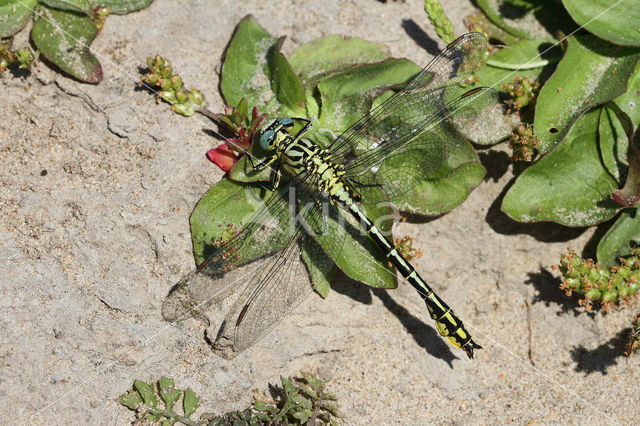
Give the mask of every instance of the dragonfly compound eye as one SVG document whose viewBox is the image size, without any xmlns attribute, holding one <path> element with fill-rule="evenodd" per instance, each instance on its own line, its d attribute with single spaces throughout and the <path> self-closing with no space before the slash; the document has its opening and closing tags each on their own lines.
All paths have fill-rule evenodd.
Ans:
<svg viewBox="0 0 640 426">
<path fill-rule="evenodd" d="M 275 134 L 274 130 L 265 130 L 267 131 L 263 132 L 260 138 L 260 145 L 263 149 L 268 150 L 270 149 L 273 140 L 275 136 Z"/>
</svg>

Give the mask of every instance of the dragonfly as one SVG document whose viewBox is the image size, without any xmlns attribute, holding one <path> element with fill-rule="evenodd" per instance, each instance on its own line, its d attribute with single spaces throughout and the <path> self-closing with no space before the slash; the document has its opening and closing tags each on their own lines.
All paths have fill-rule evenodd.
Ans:
<svg viewBox="0 0 640 426">
<path fill-rule="evenodd" d="M 412 190 L 440 166 L 447 155 L 445 138 L 462 137 L 456 130 L 451 137 L 451 125 L 472 126 L 497 104 L 497 93 L 490 88 L 480 87 L 465 91 L 462 83 L 476 68 L 487 48 L 487 39 L 481 33 L 467 33 L 452 42 L 408 83 L 352 125 L 325 148 L 304 137 L 313 123 L 306 119 L 285 117 L 275 119 L 260 131 L 259 144 L 269 155 L 260 161 L 248 157 L 255 172 L 271 167 L 271 195 L 249 220 L 227 239 L 219 242 L 206 260 L 174 286 L 163 304 L 162 313 L 166 320 L 177 320 L 185 310 L 195 314 L 204 301 L 223 300 L 234 288 L 245 285 L 220 327 L 213 347 L 229 358 L 260 340 L 314 289 L 307 264 L 312 260 L 325 267 L 341 256 L 346 236 L 360 230 L 361 236 L 374 244 L 424 301 L 439 333 L 455 347 L 464 350 L 469 358 L 473 358 L 475 349 L 481 349 L 457 315 L 434 291 L 367 215 L 362 204 L 387 202 Z M 315 243 L 322 248 L 322 255 L 309 259 L 309 247 Z"/>
</svg>

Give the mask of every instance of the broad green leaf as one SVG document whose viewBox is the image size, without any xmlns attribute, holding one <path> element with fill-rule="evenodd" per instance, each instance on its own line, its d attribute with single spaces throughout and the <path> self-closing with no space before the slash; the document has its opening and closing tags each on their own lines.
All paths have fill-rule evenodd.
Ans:
<svg viewBox="0 0 640 426">
<path fill-rule="evenodd" d="M 109 8 L 113 14 L 125 14 L 145 8 L 151 4 L 154 0 L 90 0 L 91 4 L 95 7 L 100 6 L 104 6 Z"/>
<path fill-rule="evenodd" d="M 289 62 L 297 74 L 303 79 L 308 95 L 314 89 L 318 81 L 331 74 L 343 71 L 356 64 L 376 62 L 387 59 L 389 55 L 385 46 L 367 41 L 354 37 L 346 37 L 335 35 L 331 35 L 311 41 L 296 48 L 289 58 Z"/>
<path fill-rule="evenodd" d="M 330 130 L 337 135 L 354 123 L 370 110 L 374 99 L 387 87 L 405 82 L 421 70 L 410 61 L 403 59 L 388 59 L 378 63 L 357 65 L 344 72 L 331 76 L 321 81 L 318 85 L 322 106 L 319 118 L 308 135 L 312 138 L 319 132 Z"/>
<path fill-rule="evenodd" d="M 640 126 L 640 60 L 636 64 L 635 69 L 627 84 L 627 91 L 613 100 L 623 112 L 627 114 L 631 120 L 634 128 Z"/>
<path fill-rule="evenodd" d="M 330 259 L 316 242 L 311 238 L 306 238 L 303 244 L 302 256 L 310 275 L 312 284 L 316 292 L 324 298 L 328 296 L 330 281 L 337 271 L 335 263 Z"/>
<path fill-rule="evenodd" d="M 88 0 L 39 0 L 44 4 L 54 9 L 76 12 L 84 13 L 86 15 L 90 15 L 92 7 Z"/>
<path fill-rule="evenodd" d="M 511 5 L 507 2 L 494 0 L 477 0 L 478 7 L 488 16 L 491 21 L 504 30 L 520 38 L 530 38 L 531 36 L 528 32 L 511 25 L 505 20 L 500 12 L 500 5 L 504 4 Z"/>
<path fill-rule="evenodd" d="M 34 24 L 31 34 L 32 39 L 42 54 L 62 70 L 81 81 L 91 83 L 99 83 L 103 77 L 102 69 L 98 59 L 89 51 L 89 46 L 96 36 L 97 30 L 92 21 L 86 16 L 72 12 L 56 10 L 44 6 L 40 7 L 40 16 Z"/>
<path fill-rule="evenodd" d="M 600 117 L 599 126 L 599 145 L 603 163 L 609 173 L 620 183 L 621 174 L 628 163 L 627 153 L 629 146 L 629 136 L 632 131 L 630 120 L 624 114 L 614 102 L 609 102 L 603 106 Z"/>
<path fill-rule="evenodd" d="M 477 0 L 478 7 L 497 25 L 506 31 L 520 38 L 551 37 L 556 36 L 559 30 L 566 34 L 568 34 L 575 29 L 575 25 L 565 10 L 560 6 L 556 0 Z"/>
<path fill-rule="evenodd" d="M 443 148 L 447 155 L 442 157 L 442 163 L 432 172 L 424 178 L 424 182 L 397 198 L 391 200 L 393 206 L 403 211 L 421 215 L 436 215 L 444 213 L 454 208 L 463 202 L 468 196 L 473 188 L 479 184 L 486 172 L 484 168 L 479 162 L 478 155 L 469 142 L 448 123 L 442 122 L 434 131 L 444 144 Z M 409 165 L 416 161 L 408 158 L 404 162 Z M 430 140 L 424 140 L 425 147 L 429 146 Z M 419 169 L 414 173 L 420 173 Z M 430 138 L 427 134 L 426 139 Z M 433 170 L 433 166 L 429 167 Z"/>
<path fill-rule="evenodd" d="M 640 62 L 638 62 L 634 72 L 629 80 L 626 92 L 607 104 L 601 115 L 599 131 L 599 143 L 603 162 L 611 174 L 619 181 L 621 174 L 621 170 L 628 166 L 627 156 L 629 145 L 629 135 L 633 133 L 633 129 L 640 126 Z"/>
<path fill-rule="evenodd" d="M 625 209 L 617 220 L 600 240 L 597 247 L 597 258 L 599 263 L 606 265 L 613 265 L 619 257 L 623 257 L 630 254 L 632 248 L 640 246 L 640 215 L 636 209 Z"/>
<path fill-rule="evenodd" d="M 562 56 L 562 52 L 559 46 L 554 39 L 525 39 L 517 42 L 510 46 L 497 50 L 488 57 L 487 64 L 488 66 L 516 71 L 535 69 L 541 69 L 550 64 L 558 62 Z"/>
<path fill-rule="evenodd" d="M 220 85 L 224 100 L 227 105 L 237 105 L 242 98 L 246 97 L 249 105 L 257 106 L 262 111 L 266 111 L 267 105 L 272 108 L 275 101 L 274 95 L 271 89 L 267 59 L 269 51 L 275 49 L 277 40 L 259 25 L 252 15 L 248 15 L 240 21 L 236 28 L 233 36 L 225 52 Z"/>
<path fill-rule="evenodd" d="M 212 242 L 227 239 L 235 230 L 239 230 L 246 221 L 272 196 L 273 192 L 267 190 L 256 184 L 239 184 L 228 179 L 224 179 L 212 186 L 209 190 L 201 199 L 193 210 L 190 218 L 191 232 L 195 257 L 198 264 L 205 260 L 210 253 Z"/>
<path fill-rule="evenodd" d="M 474 31 L 476 30 L 482 32 L 491 40 L 496 40 L 505 45 L 510 46 L 518 40 L 519 38 L 501 28 L 492 22 L 487 15 L 479 11 L 466 17 L 465 22 L 467 26 L 470 30 Z"/>
<path fill-rule="evenodd" d="M 184 416 L 189 417 L 195 412 L 198 407 L 199 403 L 199 399 L 193 390 L 189 386 L 184 392 L 183 404 Z"/>
<path fill-rule="evenodd" d="M 624 92 L 629 78 L 633 72 L 640 54 L 640 49 L 616 46 L 588 34 L 581 34 L 569 38 L 567 50 L 552 76 L 543 87 L 537 100 L 534 126 L 536 135 L 540 140 L 540 153 L 547 153 L 565 136 L 576 119 L 586 110 L 596 105 L 610 100 Z"/>
<path fill-rule="evenodd" d="M 397 288 L 396 271 L 390 264 L 379 248 L 356 222 L 351 219 L 349 213 L 343 212 L 345 217 L 349 216 L 344 225 L 347 230 L 342 251 L 338 259 L 333 259 L 336 264 L 346 275 L 355 280 L 376 288 Z M 368 218 L 374 222 L 382 232 L 390 234 L 392 216 L 387 206 L 364 205 L 364 209 Z"/>
<path fill-rule="evenodd" d="M 31 16 L 34 8 L 38 5 L 38 0 L 0 0 L 0 38 L 10 37 L 22 29 L 25 25 Z"/>
<path fill-rule="evenodd" d="M 523 222 L 553 221 L 568 226 L 591 226 L 611 218 L 619 211 L 619 207 L 608 198 L 616 182 L 603 165 L 598 151 L 597 136 L 600 108 L 596 108 L 582 115 L 572 127 L 564 140 L 557 148 L 524 171 L 505 195 L 502 205 L 502 210 L 513 219 Z"/>
<path fill-rule="evenodd" d="M 582 27 L 601 38 L 616 44 L 632 46 L 640 46 L 640 6 L 636 0 L 561 0 L 565 7 L 573 19 Z"/>
<path fill-rule="evenodd" d="M 428 216 L 433 216 L 445 213 L 460 205 L 469 195 L 472 190 L 481 182 L 487 172 L 480 163 L 467 163 L 455 168 L 443 166 L 443 171 L 447 170 L 447 174 L 443 173 L 440 177 L 428 180 L 391 203 L 401 211 Z"/>
<path fill-rule="evenodd" d="M 285 57 L 280 51 L 284 38 L 283 36 L 278 41 L 274 50 L 268 54 L 268 62 L 271 85 L 271 89 L 275 94 L 276 99 L 280 105 L 278 109 L 278 115 L 282 116 L 299 117 L 304 115 L 305 111 L 305 101 L 306 97 L 304 87 L 301 79 L 297 75 Z"/>
</svg>

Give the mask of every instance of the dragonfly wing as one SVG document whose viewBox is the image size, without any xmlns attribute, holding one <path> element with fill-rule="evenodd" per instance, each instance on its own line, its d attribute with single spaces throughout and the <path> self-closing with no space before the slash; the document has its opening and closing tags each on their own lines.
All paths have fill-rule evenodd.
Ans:
<svg viewBox="0 0 640 426">
<path fill-rule="evenodd" d="M 377 146 L 388 141 L 391 135 L 409 133 L 429 115 L 441 108 L 440 104 L 453 100 L 461 94 L 460 84 L 473 72 L 487 48 L 486 38 L 481 33 L 470 33 L 461 36 L 436 57 L 401 90 L 393 95 L 355 123 L 335 140 L 328 149 L 334 158 L 343 162 L 355 158 L 373 146 Z M 403 116 L 401 121 L 397 119 L 399 114 Z"/>
<path fill-rule="evenodd" d="M 162 315 L 165 320 L 174 321 L 185 317 L 189 312 L 201 316 L 202 309 L 224 298 L 262 267 L 266 257 L 283 249 L 297 232 L 297 225 L 294 220 L 289 200 L 289 193 L 300 180 L 294 180 L 269 198 L 261 209 L 252 216 L 243 227 L 226 241 L 213 242 L 214 248 L 211 255 L 193 271 L 173 287 L 163 304 Z"/>
<path fill-rule="evenodd" d="M 250 279 L 249 283 L 243 291 L 227 315 L 220 328 L 213 348 L 219 350 L 226 357 L 231 358 L 241 351 L 251 346 L 259 340 L 281 321 L 286 315 L 308 296 L 313 289 L 309 277 L 308 271 L 302 259 L 302 245 L 306 235 L 299 230 L 282 251 L 270 257 Z"/>
<path fill-rule="evenodd" d="M 459 133 L 457 128 L 473 129 L 497 103 L 497 93 L 489 88 L 478 88 L 464 93 L 448 103 L 441 102 L 440 92 L 446 89 L 441 89 L 422 95 L 429 98 L 418 102 L 423 107 L 427 106 L 430 111 L 427 115 L 422 115 L 422 120 L 419 124 L 411 126 L 422 112 L 411 108 L 410 104 L 403 106 L 396 117 L 396 128 L 409 128 L 409 130 L 392 135 L 384 143 L 372 147 L 344 164 L 346 178 L 350 180 L 355 188 L 367 202 L 372 203 L 395 199 L 426 180 L 433 179 L 446 163 L 450 155 L 466 142 L 464 136 Z"/>
</svg>

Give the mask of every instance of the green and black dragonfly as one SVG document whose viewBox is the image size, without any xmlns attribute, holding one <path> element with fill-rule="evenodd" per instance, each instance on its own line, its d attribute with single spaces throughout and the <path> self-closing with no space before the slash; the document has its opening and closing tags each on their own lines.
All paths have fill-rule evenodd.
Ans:
<svg viewBox="0 0 640 426">
<path fill-rule="evenodd" d="M 323 255 L 314 262 L 330 262 L 339 258 L 347 233 L 360 233 L 362 238 L 370 238 L 400 273 L 417 291 L 424 300 L 439 332 L 454 346 L 463 349 L 470 359 L 479 347 L 454 311 L 443 301 L 366 215 L 360 203 L 372 204 L 391 200 L 411 190 L 426 179 L 446 158 L 451 141 L 446 138 L 462 138 L 452 126 L 470 126 L 497 104 L 497 93 L 488 87 L 465 91 L 461 84 L 476 68 L 487 47 L 486 37 L 479 33 L 468 33 L 451 43 L 403 88 L 360 119 L 325 148 L 303 137 L 312 124 L 308 120 L 289 118 L 276 119 L 262 129 L 259 142 L 271 155 L 261 162 L 250 161 L 256 171 L 271 167 L 273 194 L 248 222 L 230 238 L 217 246 L 209 257 L 172 289 L 163 307 L 163 316 L 169 320 L 176 319 L 185 309 L 197 311 L 194 300 L 219 299 L 233 287 L 246 286 L 221 325 L 214 346 L 229 355 L 247 348 L 260 339 L 313 290 L 306 262 L 311 261 L 306 250 L 314 241 L 323 249 Z M 289 180 L 278 189 L 284 174 Z"/>
</svg>

